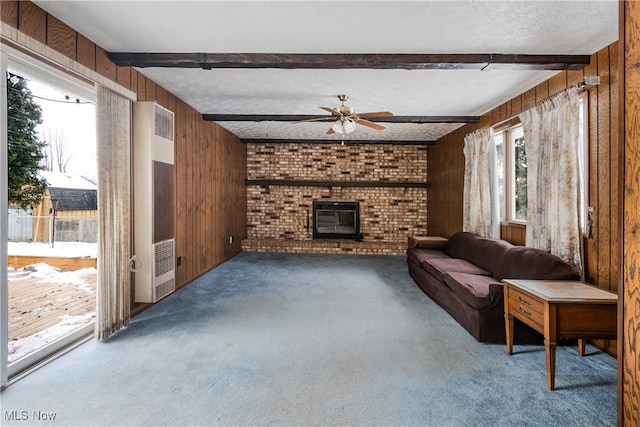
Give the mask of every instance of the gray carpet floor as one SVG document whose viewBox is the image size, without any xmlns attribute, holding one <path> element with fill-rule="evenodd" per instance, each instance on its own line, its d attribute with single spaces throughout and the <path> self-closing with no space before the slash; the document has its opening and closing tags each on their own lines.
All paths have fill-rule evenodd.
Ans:
<svg viewBox="0 0 640 427">
<path fill-rule="evenodd" d="M 515 346 L 515 355 L 507 356 L 504 345 L 478 343 L 446 313 L 421 292 L 408 275 L 405 257 L 242 253 L 133 319 L 129 326 L 104 344 L 91 340 L 3 390 L 2 395 L 2 425 L 149 426 L 223 425 L 354 426 L 394 425 L 439 426 L 613 426 L 616 422 L 616 360 L 588 345 L 586 357 L 580 358 L 574 346 L 558 346 L 556 392 L 546 389 L 545 353 L 542 346 Z M 27 421 L 7 421 L 7 411 L 26 411 Z M 55 420 L 44 422 L 33 418 L 38 412 L 55 414 Z"/>
</svg>

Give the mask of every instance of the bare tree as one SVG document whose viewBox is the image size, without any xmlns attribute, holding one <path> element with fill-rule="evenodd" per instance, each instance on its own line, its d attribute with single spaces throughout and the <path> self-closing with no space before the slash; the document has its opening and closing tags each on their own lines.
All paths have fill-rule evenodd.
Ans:
<svg viewBox="0 0 640 427">
<path fill-rule="evenodd" d="M 52 132 L 52 128 L 48 128 L 47 135 L 47 152 L 44 161 L 44 167 L 50 171 L 56 171 L 66 173 L 70 161 L 72 156 L 72 153 L 67 143 L 64 138 L 64 132 L 57 129 Z"/>
</svg>

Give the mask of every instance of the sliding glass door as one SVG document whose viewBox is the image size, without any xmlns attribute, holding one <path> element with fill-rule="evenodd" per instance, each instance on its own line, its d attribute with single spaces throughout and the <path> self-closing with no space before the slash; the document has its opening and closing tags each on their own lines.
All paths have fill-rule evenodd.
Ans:
<svg viewBox="0 0 640 427">
<path fill-rule="evenodd" d="M 1 212 L 2 246 L 0 270 L 2 325 L 2 384 L 6 385 L 10 378 L 92 333 L 94 328 L 97 271 L 96 266 L 98 232 L 95 139 L 95 92 L 92 84 L 80 81 L 45 64 L 3 46 L 2 136 L 1 153 L 2 175 Z"/>
</svg>

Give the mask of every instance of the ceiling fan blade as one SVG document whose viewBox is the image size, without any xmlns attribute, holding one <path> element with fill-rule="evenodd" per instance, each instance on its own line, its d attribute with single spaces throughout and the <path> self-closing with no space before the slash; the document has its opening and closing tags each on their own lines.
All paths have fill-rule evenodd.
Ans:
<svg viewBox="0 0 640 427">
<path fill-rule="evenodd" d="M 339 116 L 341 114 L 338 111 L 332 108 L 326 107 L 318 107 L 321 109 L 330 113 L 335 116 Z"/>
<path fill-rule="evenodd" d="M 292 122 L 291 123 L 313 122 L 333 122 L 336 120 L 335 117 L 329 116 L 327 117 L 321 117 L 317 118 L 300 120 Z"/>
<path fill-rule="evenodd" d="M 336 133 L 335 132 L 332 128 L 329 128 L 327 132 L 325 133 L 329 135 Z"/>
<path fill-rule="evenodd" d="M 386 117 L 393 116 L 393 113 L 386 111 L 381 111 L 377 112 L 372 112 L 358 113 L 357 115 L 362 118 L 373 117 Z"/>
<path fill-rule="evenodd" d="M 376 123 L 371 122 L 367 120 L 362 119 L 358 119 L 357 121 L 356 119 L 356 123 L 373 129 L 378 130 L 384 130 L 385 126 L 380 125 Z"/>
</svg>

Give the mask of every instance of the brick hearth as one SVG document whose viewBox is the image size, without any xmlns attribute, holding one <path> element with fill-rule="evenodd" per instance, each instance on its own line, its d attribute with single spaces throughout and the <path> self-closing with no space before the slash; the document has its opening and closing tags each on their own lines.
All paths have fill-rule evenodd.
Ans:
<svg viewBox="0 0 640 427">
<path fill-rule="evenodd" d="M 268 252 L 307 253 L 338 254 L 371 255 L 405 255 L 407 247 L 407 242 L 360 242 L 340 240 L 258 240 L 247 239 L 242 242 L 243 251 Z"/>
</svg>

